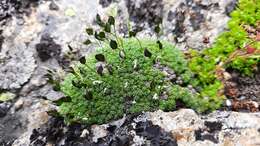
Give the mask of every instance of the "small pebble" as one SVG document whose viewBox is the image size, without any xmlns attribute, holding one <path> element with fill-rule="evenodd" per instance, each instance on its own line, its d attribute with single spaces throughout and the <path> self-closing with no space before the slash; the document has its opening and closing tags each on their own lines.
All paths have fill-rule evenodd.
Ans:
<svg viewBox="0 0 260 146">
<path fill-rule="evenodd" d="M 228 98 L 226 101 L 226 106 L 230 107 L 232 104 L 232 103 Z"/>
<path fill-rule="evenodd" d="M 25 102 L 21 99 L 19 99 L 14 105 L 15 111 L 17 111 L 22 108 L 22 107 L 24 103 Z"/>
<path fill-rule="evenodd" d="M 80 137 L 83 138 L 87 136 L 88 134 L 89 136 L 89 131 L 86 129 L 84 129 L 81 134 Z"/>
<path fill-rule="evenodd" d="M 241 96 L 240 95 L 239 100 L 243 100 L 247 98 L 245 96 Z"/>
</svg>

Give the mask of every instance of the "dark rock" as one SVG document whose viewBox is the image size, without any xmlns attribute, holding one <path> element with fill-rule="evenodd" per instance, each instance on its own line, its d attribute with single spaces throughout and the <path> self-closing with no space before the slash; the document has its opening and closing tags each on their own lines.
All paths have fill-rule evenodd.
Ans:
<svg viewBox="0 0 260 146">
<path fill-rule="evenodd" d="M 237 4 L 237 0 L 234 0 L 232 1 L 227 5 L 225 9 L 225 13 L 229 16 L 230 16 L 230 13 L 236 8 Z"/>
<path fill-rule="evenodd" d="M 10 106 L 9 105 L 5 103 L 1 103 L 0 106 L 0 118 L 4 117 L 7 113 L 9 110 Z"/>
<path fill-rule="evenodd" d="M 39 0 L 24 0 L 20 1 L 14 0 L 1 0 L 0 3 L 0 22 L 9 18 L 14 15 L 24 14 L 28 15 L 31 11 L 31 9 L 29 9 L 33 6 L 34 7 L 38 5 Z"/>
<path fill-rule="evenodd" d="M 4 43 L 4 37 L 2 35 L 3 30 L 0 30 L 0 52 L 1 52 L 3 41 Z"/>
<path fill-rule="evenodd" d="M 99 4 L 102 5 L 103 8 L 107 7 L 115 0 L 99 0 Z"/>
<path fill-rule="evenodd" d="M 49 6 L 49 9 L 52 10 L 56 11 L 59 10 L 59 6 L 53 1 L 52 1 Z"/>
<path fill-rule="evenodd" d="M 172 11 L 169 11 L 167 19 L 167 21 L 171 22 L 171 21 L 175 19 L 176 13 Z"/>
<path fill-rule="evenodd" d="M 11 146 L 14 141 L 19 137 L 20 137 L 22 133 L 24 133 L 27 128 L 24 124 L 25 122 L 24 120 L 22 123 L 22 117 L 15 115 L 7 114 L 5 117 L 1 118 L 0 119 L 0 145 L 3 146 Z"/>
<path fill-rule="evenodd" d="M 136 26 L 142 27 L 145 21 L 146 22 L 148 23 L 150 27 L 152 27 L 160 21 L 163 15 L 163 10 L 164 6 L 163 5 L 162 0 L 145 0 L 136 2 L 135 0 L 126 0 L 126 5 L 128 9 L 128 12 L 130 16 L 130 20 L 136 23 L 138 25 Z"/>
<path fill-rule="evenodd" d="M 173 31 L 174 35 L 176 35 L 178 37 L 182 37 L 183 33 L 185 33 L 185 28 L 184 24 L 185 18 L 185 12 L 181 9 L 183 9 L 185 4 L 183 2 L 181 5 L 180 3 L 179 9 L 176 11 L 175 16 L 176 21 L 175 28 Z M 177 42 L 179 41 L 177 40 L 176 40 Z"/>
<path fill-rule="evenodd" d="M 124 124 L 118 127 L 114 125 L 111 125 L 107 128 L 108 132 L 107 136 L 99 139 L 97 143 L 94 143 L 91 136 L 84 137 L 80 137 L 84 129 L 88 129 L 90 128 L 83 125 L 78 124 L 74 124 L 67 126 L 61 118 L 54 117 L 49 120 L 47 124 L 43 125 L 38 129 L 34 129 L 32 134 L 30 138 L 31 145 L 42 144 L 50 143 L 58 145 L 59 141 L 64 141 L 64 146 L 70 145 L 81 146 L 89 145 L 94 146 L 126 146 L 134 144 L 133 137 L 130 133 L 131 130 L 134 130 L 138 136 L 144 137 L 150 142 L 152 146 L 161 146 L 159 145 L 168 146 L 177 146 L 176 140 L 171 138 L 171 134 L 166 132 L 157 125 L 152 125 L 152 122 L 148 121 L 135 123 L 133 119 L 137 116 L 128 116 Z M 136 129 L 131 125 L 134 123 L 136 124 Z"/>
<path fill-rule="evenodd" d="M 203 14 L 202 15 L 200 11 L 195 11 L 195 12 L 191 14 L 190 21 L 192 26 L 194 30 L 195 31 L 199 29 L 200 29 L 200 24 L 204 22 L 205 22 L 205 18 Z"/>
<path fill-rule="evenodd" d="M 212 133 L 216 131 L 220 131 L 221 130 L 223 125 L 222 124 L 221 122 L 213 121 L 214 122 L 206 121 L 205 121 L 204 125 L 205 123 L 205 127 L 206 126 L 209 128 L 209 132 Z"/>
<path fill-rule="evenodd" d="M 42 37 L 40 43 L 36 45 L 36 50 L 38 53 L 39 58 L 40 58 L 42 62 L 46 61 L 51 58 L 54 57 L 58 59 L 60 56 L 61 50 L 61 46 L 55 43 L 53 39 L 53 37 L 52 39 L 49 35 L 45 35 L 43 36 Z"/>
<path fill-rule="evenodd" d="M 195 139 L 198 140 L 205 141 L 203 140 L 208 140 L 213 142 L 217 144 L 218 142 L 219 144 L 219 142 L 218 138 L 215 138 L 214 134 L 208 133 L 203 133 L 205 132 L 201 129 L 197 130 L 195 132 Z"/>
</svg>

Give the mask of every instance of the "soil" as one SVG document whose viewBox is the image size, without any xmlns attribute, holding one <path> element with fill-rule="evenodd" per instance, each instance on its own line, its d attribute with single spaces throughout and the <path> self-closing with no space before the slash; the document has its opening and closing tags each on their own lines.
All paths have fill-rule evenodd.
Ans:
<svg viewBox="0 0 260 146">
<path fill-rule="evenodd" d="M 252 76 L 246 76 L 242 75 L 236 71 L 231 71 L 233 70 L 229 71 L 232 78 L 231 79 L 227 81 L 225 88 L 225 93 L 227 97 L 233 101 L 233 105 L 232 110 L 239 111 L 249 111 L 253 112 L 258 111 L 260 110 L 259 104 L 260 106 L 260 71 L 255 72 Z"/>
</svg>

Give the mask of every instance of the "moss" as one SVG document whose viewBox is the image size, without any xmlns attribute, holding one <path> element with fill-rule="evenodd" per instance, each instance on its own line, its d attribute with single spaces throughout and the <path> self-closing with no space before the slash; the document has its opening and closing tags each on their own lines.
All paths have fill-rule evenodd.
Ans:
<svg viewBox="0 0 260 146">
<path fill-rule="evenodd" d="M 143 111 L 151 111 L 159 109 L 167 110 L 167 111 L 175 109 L 175 101 L 180 99 L 189 107 L 202 111 L 214 109 L 215 103 L 210 103 L 196 95 L 194 95 L 185 87 L 173 83 L 165 79 L 166 75 L 160 70 L 154 67 L 155 60 L 175 71 L 178 76 L 183 76 L 183 79 L 186 85 L 191 81 L 192 75 L 182 52 L 167 42 L 162 42 L 164 48 L 160 50 L 155 40 L 140 40 L 142 47 L 136 39 L 123 39 L 124 43 L 124 48 L 125 58 L 123 59 L 118 56 L 123 51 L 119 49 L 113 50 L 108 46 L 100 50 L 96 53 L 86 58 L 86 64 L 78 63 L 74 68 L 73 73 L 68 74 L 64 81 L 61 85 L 61 89 L 67 97 L 67 101 L 62 103 L 60 106 L 59 113 L 64 117 L 67 122 L 79 122 L 89 124 L 100 124 L 120 118 L 125 114 L 130 114 L 139 113 Z M 105 62 L 101 63 L 96 59 L 97 54 L 103 54 L 105 58 Z M 153 55 L 150 57 L 144 57 L 144 48 L 149 48 L 149 52 Z M 102 74 L 97 72 L 97 64 L 103 64 L 103 70 Z M 167 93 L 167 99 L 162 98 L 164 93 Z M 204 103 L 208 104 L 206 108 L 201 108 Z"/>
<path fill-rule="evenodd" d="M 229 30 L 220 35 L 216 40 L 212 48 L 205 49 L 204 51 L 200 52 L 193 50 L 190 51 L 191 56 L 192 56 L 189 62 L 189 66 L 192 71 L 197 78 L 193 80 L 192 84 L 200 88 L 201 96 L 212 97 L 212 99 L 217 100 L 220 96 L 220 92 L 223 88 L 223 84 L 217 79 L 217 65 L 223 64 L 221 67 L 234 69 L 239 71 L 245 75 L 251 75 L 254 70 L 256 65 L 260 62 L 260 57 L 250 58 L 251 54 L 247 54 L 247 45 L 256 49 L 260 49 L 259 42 L 248 36 L 250 35 L 246 29 L 248 27 L 255 29 L 259 25 L 260 15 L 260 0 L 240 0 L 237 9 L 231 13 L 231 19 L 228 24 L 228 28 Z M 241 55 L 245 53 L 247 55 Z"/>
<path fill-rule="evenodd" d="M 15 94 L 7 92 L 5 93 L 1 93 L 0 91 L 0 102 L 4 102 L 9 101 L 15 98 Z"/>
</svg>

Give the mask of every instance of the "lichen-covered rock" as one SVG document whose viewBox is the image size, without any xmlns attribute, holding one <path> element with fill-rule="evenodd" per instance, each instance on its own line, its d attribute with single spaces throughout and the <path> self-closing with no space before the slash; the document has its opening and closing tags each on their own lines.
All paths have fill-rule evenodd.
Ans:
<svg viewBox="0 0 260 146">
<path fill-rule="evenodd" d="M 0 88 L 3 89 L 15 89 L 20 88 L 23 84 L 27 82 L 31 76 L 36 66 L 34 57 L 33 56 L 33 52 L 30 51 L 24 43 L 12 42 L 15 44 L 4 43 L 2 47 L 3 47 L 0 53 L 0 66 L 1 64 L 0 73 Z"/>
<path fill-rule="evenodd" d="M 151 31 L 147 34 L 151 35 L 155 25 L 162 17 L 163 21 L 164 36 L 167 36 L 167 39 L 177 43 L 178 47 L 182 49 L 194 48 L 195 49 L 202 49 L 211 45 L 214 41 L 217 36 L 224 30 L 229 19 L 229 13 L 235 8 L 236 4 L 236 0 L 200 0 L 202 1 L 194 0 L 170 0 L 158 1 L 150 0 L 140 1 L 125 0 L 124 4 L 119 5 L 120 13 L 119 14 L 125 17 L 129 16 L 130 20 L 135 23 L 133 25 L 139 29 L 140 28 Z M 147 33 L 147 31 L 143 31 L 143 33 Z M 124 3 L 121 0 L 120 3 Z"/>
<path fill-rule="evenodd" d="M 233 112 L 217 111 L 208 115 L 200 116 L 196 114 L 193 110 L 187 109 L 182 109 L 175 112 L 168 112 L 168 113 L 160 111 L 149 113 L 149 119 L 154 123 L 152 124 L 158 125 L 167 131 L 172 133 L 173 137 L 177 140 L 179 146 L 183 146 L 192 145 L 205 146 L 234 145 L 240 145 L 238 144 L 247 145 L 258 145 L 260 138 L 260 134 L 259 130 L 260 126 L 259 124 L 260 120 L 260 113 L 243 113 Z"/>
</svg>

